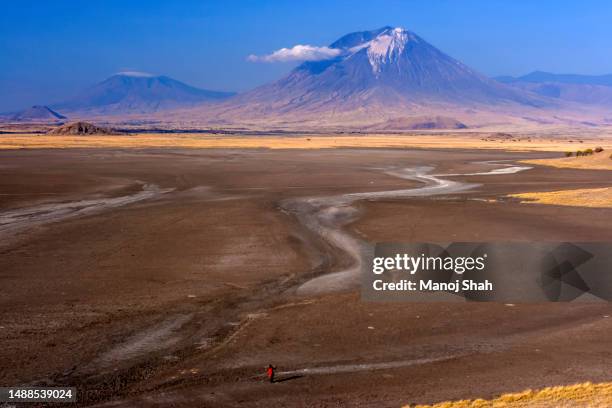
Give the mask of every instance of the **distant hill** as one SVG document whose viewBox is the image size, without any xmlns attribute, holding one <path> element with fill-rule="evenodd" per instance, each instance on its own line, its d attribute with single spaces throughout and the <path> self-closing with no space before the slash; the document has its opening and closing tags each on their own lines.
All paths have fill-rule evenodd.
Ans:
<svg viewBox="0 0 612 408">
<path fill-rule="evenodd" d="M 87 122 L 75 122 L 73 123 L 66 124 L 50 130 L 47 134 L 64 135 L 100 135 L 119 134 L 119 133 L 110 128 L 100 127 Z"/>
<path fill-rule="evenodd" d="M 505 76 L 494 78 L 498 81 L 522 90 L 532 92 L 546 97 L 592 105 L 599 105 L 607 107 L 612 106 L 612 75 L 589 75 L 567 74 L 557 74 L 539 71 L 536 71 L 529 74 L 518 77 Z"/>
<path fill-rule="evenodd" d="M 53 122 L 60 121 L 65 119 L 67 117 L 53 110 L 46 106 L 38 105 L 33 106 L 18 112 L 4 115 L 5 120 L 13 121 L 18 122 Z"/>
<path fill-rule="evenodd" d="M 413 117 L 400 117 L 387 120 L 381 123 L 378 123 L 368 127 L 368 130 L 392 131 L 413 130 L 442 129 L 467 129 L 466 125 L 450 117 L 438 116 L 431 117 L 427 116 L 417 116 Z"/>
<path fill-rule="evenodd" d="M 135 72 L 126 72 L 114 75 L 90 88 L 83 91 L 73 98 L 51 106 L 62 111 L 96 114 L 148 113 L 163 110 L 191 106 L 202 103 L 219 101 L 231 97 L 234 93 L 205 90 L 196 88 L 166 76 L 156 76 Z"/>
<path fill-rule="evenodd" d="M 605 86 L 612 86 L 612 74 L 602 75 L 591 75 L 569 74 L 557 74 L 540 71 L 535 71 L 520 77 L 504 76 L 496 77 L 495 79 L 503 83 L 526 82 L 540 83 L 551 82 L 571 84 L 600 85 Z"/>
</svg>

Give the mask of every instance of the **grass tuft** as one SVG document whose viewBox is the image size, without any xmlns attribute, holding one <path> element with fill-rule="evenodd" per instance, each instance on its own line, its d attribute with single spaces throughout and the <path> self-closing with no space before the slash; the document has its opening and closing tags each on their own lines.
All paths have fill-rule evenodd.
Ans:
<svg viewBox="0 0 612 408">
<path fill-rule="evenodd" d="M 594 407 L 612 407 L 612 382 L 594 384 L 586 381 L 585 383 L 563 386 L 549 387 L 539 390 L 526 390 L 522 392 L 505 394 L 490 400 L 481 399 L 450 401 L 442 402 L 429 405 L 408 405 L 404 408 L 528 408 L 550 408 L 573 407 L 581 408 Z"/>
</svg>

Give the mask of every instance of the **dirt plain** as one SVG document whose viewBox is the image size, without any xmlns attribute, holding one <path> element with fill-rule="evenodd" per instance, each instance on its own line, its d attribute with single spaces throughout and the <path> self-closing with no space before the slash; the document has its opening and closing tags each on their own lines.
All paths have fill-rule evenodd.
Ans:
<svg viewBox="0 0 612 408">
<path fill-rule="evenodd" d="M 279 203 L 289 198 L 412 188 L 419 183 L 387 175 L 380 169 L 432 165 L 437 173 L 478 172 L 492 168 L 482 161 L 546 159 L 561 156 L 550 152 L 506 152 L 502 150 L 386 148 L 290 149 L 191 149 L 169 148 L 114 148 L 0 150 L 0 215 L 34 207 L 19 229 L 8 229 L 0 217 L 0 384 L 76 385 L 81 406 L 391 406 L 493 396 L 525 389 L 592 381 L 610 381 L 612 377 L 612 308 L 606 303 L 534 304 L 457 303 L 411 304 L 362 302 L 356 290 L 302 297 L 295 293 L 301 283 L 349 264 L 346 255 L 300 225 L 294 214 L 281 210 Z M 467 192 L 426 198 L 359 200 L 360 217 L 346 228 L 353 234 L 369 242 L 451 241 L 612 241 L 612 209 L 532 205 L 502 198 L 512 193 L 610 187 L 612 171 L 536 166 L 518 174 L 453 176 L 454 180 L 481 184 Z M 153 197 L 107 209 L 104 200 L 136 194 L 149 184 L 160 188 Z M 279 368 L 279 383 L 264 383 L 263 370 L 270 362 Z M 55 221 L 42 217 L 59 204 L 85 200 L 98 200 L 61 208 Z"/>
</svg>

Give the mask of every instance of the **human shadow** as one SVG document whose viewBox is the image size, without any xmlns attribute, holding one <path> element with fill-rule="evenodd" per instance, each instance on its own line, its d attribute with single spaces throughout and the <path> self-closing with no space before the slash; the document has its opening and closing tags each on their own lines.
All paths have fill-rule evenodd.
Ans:
<svg viewBox="0 0 612 408">
<path fill-rule="evenodd" d="M 302 377 L 304 377 L 304 375 L 291 375 L 291 376 L 276 378 L 275 378 L 273 382 L 276 383 L 278 383 L 293 380 L 298 379 Z"/>
</svg>

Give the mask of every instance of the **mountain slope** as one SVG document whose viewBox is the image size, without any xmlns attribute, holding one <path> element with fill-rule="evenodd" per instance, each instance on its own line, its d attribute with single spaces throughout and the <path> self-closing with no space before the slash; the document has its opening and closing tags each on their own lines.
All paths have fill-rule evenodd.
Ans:
<svg viewBox="0 0 612 408">
<path fill-rule="evenodd" d="M 60 121 L 67 118 L 64 116 L 46 106 L 34 105 L 34 106 L 12 114 L 6 116 L 6 120 L 7 119 L 11 121 L 22 122 L 51 122 Z"/>
<path fill-rule="evenodd" d="M 86 90 L 70 100 L 52 106 L 65 111 L 72 111 L 102 114 L 144 113 L 193 105 L 208 102 L 215 102 L 230 97 L 234 93 L 212 91 L 195 88 L 166 76 L 155 76 L 139 73 L 128 72 L 114 75 L 109 78 Z"/>
<path fill-rule="evenodd" d="M 498 77 L 497 80 L 519 89 L 535 93 L 547 97 L 584 104 L 597 105 L 607 107 L 612 106 L 612 75 L 601 75 L 595 76 L 571 74 L 556 74 L 539 71 L 536 71 L 520 77 Z"/>
<path fill-rule="evenodd" d="M 507 76 L 495 78 L 497 80 L 504 83 L 523 82 L 541 83 L 550 82 L 574 84 L 595 85 L 612 86 L 612 74 L 602 75 L 591 75 L 569 74 L 557 74 L 541 71 L 535 71 L 520 77 L 515 77 Z"/>
<path fill-rule="evenodd" d="M 281 79 L 240 95 L 221 105 L 225 111 L 216 110 L 221 117 L 269 116 L 280 115 L 297 120 L 304 115 L 311 116 L 346 116 L 352 112 L 363 116 L 374 116 L 379 119 L 414 113 L 425 113 L 450 106 L 462 109 L 497 106 L 504 109 L 508 106 L 538 108 L 551 105 L 551 101 L 534 94 L 510 87 L 488 78 L 440 51 L 412 32 L 399 28 L 384 27 L 377 30 L 347 34 L 329 46 L 340 51 L 337 56 L 328 60 L 303 63 Z"/>
</svg>

